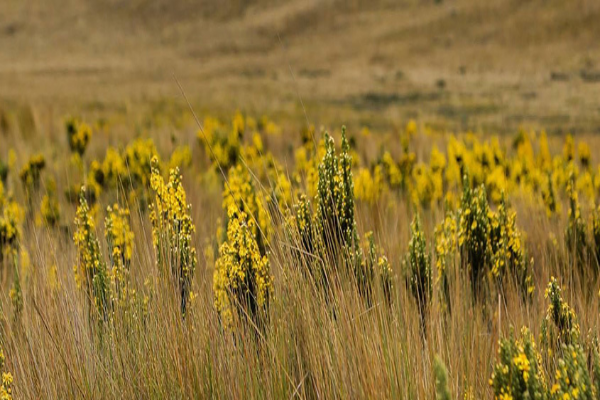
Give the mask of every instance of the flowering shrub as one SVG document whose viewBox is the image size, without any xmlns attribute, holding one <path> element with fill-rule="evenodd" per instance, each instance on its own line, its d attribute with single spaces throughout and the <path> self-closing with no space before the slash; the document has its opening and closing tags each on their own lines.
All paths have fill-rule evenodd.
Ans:
<svg viewBox="0 0 600 400">
<path fill-rule="evenodd" d="M 214 167 L 220 168 L 225 171 L 234 166 L 238 161 L 240 153 L 241 143 L 245 129 L 245 121 L 243 115 L 237 111 L 233 118 L 230 129 L 217 120 L 209 117 L 204 120 L 203 129 L 198 132 L 198 140 L 203 144 L 206 153 L 212 161 Z"/>
<path fill-rule="evenodd" d="M 491 377 L 490 381 L 494 394 L 494 399 L 502 400 L 515 399 L 513 400 L 535 399 L 540 400 L 547 399 L 547 390 L 540 356 L 536 349 L 535 343 L 532 335 L 527 328 L 523 328 L 519 339 L 514 338 L 512 331 L 508 339 L 504 338 L 500 342 L 500 347 L 498 351 L 498 359 Z"/>
<path fill-rule="evenodd" d="M 54 179 L 49 179 L 46 184 L 46 192 L 43 197 L 41 203 L 41 215 L 44 223 L 49 227 L 56 227 L 60 220 L 60 208 L 57 196 L 56 195 L 56 183 Z"/>
<path fill-rule="evenodd" d="M 411 238 L 409 242 L 409 247 L 405 262 L 408 284 L 410 291 L 417 303 L 422 328 L 425 329 L 426 319 L 432 291 L 431 282 L 431 264 L 426 242 L 425 235 L 421 226 L 420 216 L 416 215 L 411 224 Z"/>
<path fill-rule="evenodd" d="M 595 399 L 596 389 L 593 385 L 587 367 L 587 359 L 581 346 L 577 344 L 572 344 L 566 345 L 562 344 L 562 357 L 558 362 L 558 366 L 555 375 L 555 382 L 550 391 L 550 400 L 568 400 L 572 399 L 591 400 Z"/>
<path fill-rule="evenodd" d="M 384 190 L 384 179 L 381 165 L 376 165 L 373 174 L 368 169 L 364 168 L 360 169 L 354 183 L 354 195 L 356 199 L 363 201 L 371 205 L 376 204 L 380 198 Z"/>
<path fill-rule="evenodd" d="M 491 220 L 491 232 L 492 268 L 491 272 L 493 277 L 497 280 L 510 276 L 514 277 L 522 292 L 525 297 L 529 297 L 534 291 L 533 281 L 530 272 L 530 267 L 524 249 L 522 235 L 516 226 L 516 213 L 508 208 L 503 194 L 497 212 L 493 213 Z"/>
<path fill-rule="evenodd" d="M 18 250 L 18 246 L 21 233 L 21 224 L 23 221 L 24 213 L 22 208 L 13 200 L 11 195 L 5 194 L 2 182 L 0 182 L 0 265 L 2 265 L 4 260 L 12 258 Z"/>
<path fill-rule="evenodd" d="M 123 208 L 117 204 L 107 207 L 107 215 L 105 219 L 105 237 L 108 247 L 109 259 L 111 268 L 109 274 L 113 288 L 112 292 L 116 298 L 115 300 L 126 300 L 129 294 L 129 271 L 133 250 L 133 245 L 134 235 L 130 228 L 129 219 L 130 217 L 128 208 Z"/>
<path fill-rule="evenodd" d="M 474 190 L 470 188 L 467 178 L 465 178 L 459 221 L 458 241 L 461 257 L 462 266 L 469 270 L 473 297 L 477 298 L 481 290 L 486 271 L 491 262 L 491 251 L 490 234 L 491 230 L 490 221 L 490 211 L 487 201 L 485 187 L 481 186 Z"/>
<path fill-rule="evenodd" d="M 340 254 L 340 251 L 346 251 L 350 256 L 352 264 L 356 265 L 357 257 L 359 250 L 358 236 L 354 214 L 354 188 L 351 167 L 351 159 L 348 153 L 349 149 L 349 144 L 347 140 L 344 127 L 342 131 L 342 152 L 339 158 L 335 153 L 334 139 L 326 133 L 325 140 L 326 153 L 319 165 L 319 176 L 317 200 L 317 214 L 318 228 L 326 250 L 334 257 Z"/>
<path fill-rule="evenodd" d="M 269 262 L 266 255 L 261 255 L 254 233 L 255 227 L 255 219 L 249 219 L 246 213 L 231 205 L 228 210 L 227 238 L 221 245 L 216 263 L 213 281 L 213 285 L 215 296 L 215 306 L 224 324 L 229 327 L 236 316 L 241 317 L 249 317 L 253 322 L 258 322 L 261 317 L 265 317 L 272 290 L 272 279 L 269 269 Z"/>
<path fill-rule="evenodd" d="M 457 220 L 455 213 L 448 210 L 443 221 L 438 224 L 435 229 L 435 260 L 437 272 L 436 285 L 438 286 L 443 309 L 451 312 L 449 279 L 448 274 L 448 263 L 453 260 L 457 247 L 457 231 L 458 227 Z"/>
<path fill-rule="evenodd" d="M 561 210 L 557 201 L 553 184 L 552 175 L 549 171 L 547 174 L 546 184 L 542 191 L 542 197 L 545 207 L 547 216 L 550 217 L 554 215 Z"/>
<path fill-rule="evenodd" d="M 158 169 L 158 159 L 154 156 L 152 163 L 151 187 L 155 193 L 155 200 L 150 207 L 150 218 L 152 225 L 152 234 L 157 263 L 161 272 L 168 274 L 180 297 L 181 311 L 184 316 L 190 295 L 192 279 L 197 262 L 196 251 L 192 244 L 192 234 L 196 231 L 190 216 L 191 205 L 187 203 L 185 191 L 181 183 L 181 177 L 177 168 L 170 171 L 169 183 L 165 183 Z"/>
<path fill-rule="evenodd" d="M 77 285 L 86 289 L 90 302 L 90 306 L 95 306 L 99 315 L 103 320 L 107 320 L 111 311 L 110 296 L 110 286 L 105 263 L 102 257 L 98 240 L 95 230 L 95 223 L 87 202 L 85 196 L 85 188 L 82 186 L 79 205 L 76 212 L 75 222 L 76 228 L 73 238 L 77 251 L 77 262 L 74 268 Z"/>
<path fill-rule="evenodd" d="M 13 377 L 10 372 L 5 372 L 4 369 L 5 358 L 4 353 L 2 347 L 0 347 L 0 371 L 2 374 L 2 378 L 0 384 L 0 400 L 13 400 L 12 391 Z"/>
<path fill-rule="evenodd" d="M 302 266 L 306 266 L 310 275 L 315 282 L 323 283 L 324 278 L 323 274 L 322 266 L 314 256 L 320 254 L 321 248 L 320 237 L 317 232 L 310 200 L 306 195 L 301 195 L 298 201 L 293 207 L 294 213 L 289 224 L 292 228 L 292 235 L 297 234 L 297 244 L 299 248 L 295 253 Z M 319 264 L 318 270 L 315 265 Z"/>
<path fill-rule="evenodd" d="M 37 193 L 39 189 L 41 172 L 45 167 L 46 163 L 42 154 L 36 154 L 31 157 L 21 170 L 19 175 L 27 201 L 29 214 L 33 211 L 33 207 L 34 197 Z"/>
<path fill-rule="evenodd" d="M 65 124 L 68 142 L 71 152 L 78 154 L 81 157 L 84 153 L 88 145 L 92 135 L 92 131 L 90 127 L 86 124 L 82 122 L 75 118 L 70 117 L 66 120 Z"/>
<path fill-rule="evenodd" d="M 172 153 L 169 162 L 169 166 L 168 164 L 169 169 L 189 167 L 192 161 L 192 155 L 190 147 L 186 145 L 182 146 L 176 148 Z"/>
<path fill-rule="evenodd" d="M 229 217 L 229 209 L 238 210 L 245 213 L 249 219 L 256 220 L 252 227 L 252 232 L 259 247 L 261 255 L 265 255 L 271 230 L 269 215 L 262 199 L 256 192 L 253 182 L 248 169 L 239 164 L 229 169 L 228 179 L 224 186 L 222 207 Z"/>
<path fill-rule="evenodd" d="M 580 266 L 586 255 L 587 247 L 586 225 L 582 217 L 579 202 L 578 193 L 575 187 L 575 172 L 572 166 L 569 171 L 569 176 L 566 189 L 569 201 L 568 220 L 568 224 L 566 229 L 565 238 L 568 248 L 576 259 L 578 264 Z"/>
<path fill-rule="evenodd" d="M 151 175 L 154 169 L 159 169 L 160 161 L 158 157 L 158 153 L 155 145 L 152 139 L 145 139 L 137 138 L 126 147 L 124 157 L 125 168 L 124 173 L 128 183 L 125 187 L 129 189 L 130 185 L 135 189 L 144 189 L 150 186 Z M 119 164 L 115 157 L 112 164 L 117 168 Z"/>
<path fill-rule="evenodd" d="M 542 323 L 541 338 L 541 342 L 548 350 L 548 355 L 551 356 L 559 350 L 562 344 L 570 344 L 578 340 L 580 333 L 576 315 L 573 309 L 563 300 L 560 287 L 556 279 L 552 277 L 545 291 L 545 298 L 549 300 L 549 304 L 546 315 Z"/>
<path fill-rule="evenodd" d="M 23 167 L 19 175 L 24 187 L 26 191 L 30 191 L 32 192 L 39 189 L 40 180 L 41 172 L 45 167 L 46 164 L 45 159 L 40 153 L 35 155 L 31 156 L 27 163 Z"/>
<path fill-rule="evenodd" d="M 101 169 L 103 174 L 106 185 L 109 186 L 115 187 L 120 184 L 122 179 L 128 175 L 128 169 L 123 158 L 119 152 L 113 147 L 107 148 L 105 157 L 101 165 Z"/>
</svg>

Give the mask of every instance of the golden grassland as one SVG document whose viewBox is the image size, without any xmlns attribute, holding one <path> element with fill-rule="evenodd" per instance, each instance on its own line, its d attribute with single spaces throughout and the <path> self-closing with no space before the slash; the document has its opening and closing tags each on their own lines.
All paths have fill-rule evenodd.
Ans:
<svg viewBox="0 0 600 400">
<path fill-rule="evenodd" d="M 30 1 L 6 0 L 0 6 L 0 111 L 22 115 L 33 114 L 39 127 L 46 126 L 48 113 L 59 119 L 64 114 L 94 111 L 108 117 L 128 111 L 130 120 L 136 111 L 187 110 L 185 103 L 178 101 L 179 94 L 172 76 L 177 76 L 197 110 L 228 117 L 237 109 L 305 123 L 297 95 L 301 96 L 311 123 L 338 126 L 342 124 L 385 128 L 402 124 L 410 118 L 428 121 L 441 129 L 510 133 L 525 125 L 555 133 L 598 133 L 600 88 L 599 3 L 593 0 L 492 0 L 483 2 L 470 0 L 324 0 L 180 1 L 150 0 L 89 2 L 81 0 Z"/>
<path fill-rule="evenodd" d="M 3 132 L 0 240 L 2 247 L 1 343 L 4 398 L 290 398 L 433 398 L 576 398 L 597 395 L 599 366 L 598 342 L 600 212 L 597 201 L 600 188 L 600 169 L 594 153 L 597 137 L 548 136 L 544 131 L 520 131 L 508 136 L 444 132 L 412 119 L 396 131 L 288 129 L 267 118 L 238 112 L 228 119 L 204 117 L 199 131 L 173 126 L 152 115 L 147 129 L 136 133 L 133 126 L 68 116 L 57 125 L 55 138 L 31 131 L 29 138 L 16 129 Z M 40 152 L 30 152 L 37 141 Z"/>
<path fill-rule="evenodd" d="M 600 162 L 598 158 L 600 115 L 600 3 L 593 0 L 412 0 L 164 1 L 4 0 L 0 12 L 0 399 L 245 398 L 600 399 Z"/>
</svg>

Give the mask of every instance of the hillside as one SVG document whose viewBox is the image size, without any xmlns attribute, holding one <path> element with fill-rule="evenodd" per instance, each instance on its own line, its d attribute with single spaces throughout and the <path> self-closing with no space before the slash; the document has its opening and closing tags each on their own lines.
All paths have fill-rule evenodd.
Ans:
<svg viewBox="0 0 600 400">
<path fill-rule="evenodd" d="M 107 1 L 57 0 L 51 2 L 7 0 L 0 7 L 0 96 L 6 107 L 29 102 L 43 108 L 47 103 L 73 105 L 143 103 L 167 99 L 183 107 L 173 75 L 178 78 L 196 107 L 228 111 L 240 109 L 304 119 L 298 98 L 304 101 L 310 122 L 378 124 L 386 125 L 414 116 L 443 127 L 503 131 L 522 126 L 546 127 L 549 131 L 600 132 L 600 24 L 600 4 L 590 0 L 496 0 L 481 2 L 472 0 L 418 1 L 263 0 L 218 2 L 214 0 L 169 2 L 165 0 Z"/>
</svg>

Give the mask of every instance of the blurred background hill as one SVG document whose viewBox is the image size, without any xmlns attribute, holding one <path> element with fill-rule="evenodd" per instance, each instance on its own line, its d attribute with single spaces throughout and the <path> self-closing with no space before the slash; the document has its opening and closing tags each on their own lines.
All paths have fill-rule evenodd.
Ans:
<svg viewBox="0 0 600 400">
<path fill-rule="evenodd" d="M 38 116 L 50 111 L 58 115 L 69 110 L 118 110 L 168 108 L 185 112 L 185 106 L 173 77 L 177 77 L 196 109 L 229 114 L 236 109 L 304 122 L 303 102 L 310 123 L 365 125 L 386 128 L 414 117 L 444 129 L 467 129 L 503 132 L 523 127 L 545 127 L 549 132 L 600 133 L 600 2 L 593 0 L 346 0 L 224 0 L 175 1 L 163 0 L 3 0 L 0 4 L 0 109 L 11 111 L 27 106 Z"/>
</svg>

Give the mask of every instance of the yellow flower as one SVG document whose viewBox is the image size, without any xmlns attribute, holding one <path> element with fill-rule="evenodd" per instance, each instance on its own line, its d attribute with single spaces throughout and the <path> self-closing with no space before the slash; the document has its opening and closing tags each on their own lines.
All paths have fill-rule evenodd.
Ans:
<svg viewBox="0 0 600 400">
<path fill-rule="evenodd" d="M 187 303 L 191 289 L 192 279 L 197 262 L 196 250 L 193 246 L 192 235 L 195 231 L 195 227 L 192 222 L 191 215 L 191 205 L 187 203 L 186 194 L 182 184 L 178 168 L 171 169 L 168 183 L 165 183 L 158 168 L 159 162 L 157 157 L 152 157 L 152 172 L 150 180 L 151 187 L 155 193 L 155 201 L 150 207 L 150 218 L 152 225 L 152 236 L 158 267 L 170 274 L 171 278 L 179 287 L 181 295 L 181 312 L 185 315 Z M 122 251 L 128 251 L 126 246 Z"/>
</svg>

